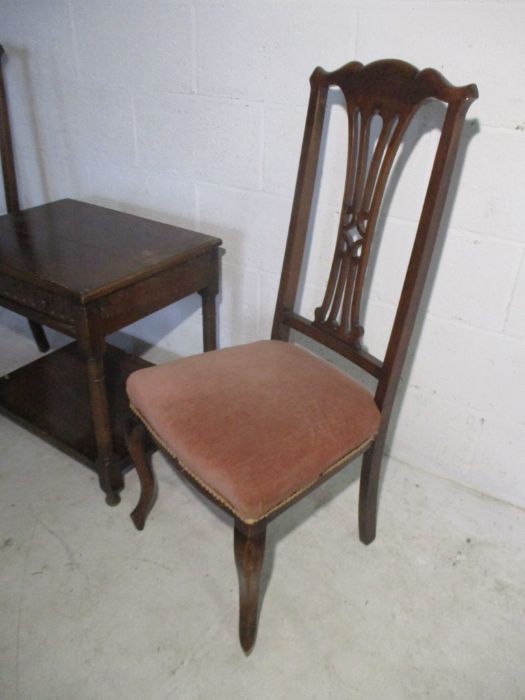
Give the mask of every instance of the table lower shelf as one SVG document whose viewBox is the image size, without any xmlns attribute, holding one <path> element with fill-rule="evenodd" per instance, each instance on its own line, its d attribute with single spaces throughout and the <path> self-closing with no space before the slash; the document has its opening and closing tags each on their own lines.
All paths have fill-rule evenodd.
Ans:
<svg viewBox="0 0 525 700">
<path fill-rule="evenodd" d="M 73 455 L 87 466 L 96 471 L 97 450 L 91 416 L 89 395 L 85 364 L 78 351 L 77 344 L 74 342 L 0 378 L 0 412 L 36 433 L 52 444 Z M 104 361 L 107 391 L 116 460 L 124 470 L 130 464 L 124 437 L 125 423 L 130 414 L 124 383 L 131 372 L 144 367 L 151 366 L 149 362 L 128 354 L 113 346 L 107 345 Z"/>
</svg>

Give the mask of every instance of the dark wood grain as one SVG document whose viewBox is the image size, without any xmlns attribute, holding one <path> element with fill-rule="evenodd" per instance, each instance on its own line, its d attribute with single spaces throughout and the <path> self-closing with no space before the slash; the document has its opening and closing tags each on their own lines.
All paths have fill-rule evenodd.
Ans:
<svg viewBox="0 0 525 700">
<path fill-rule="evenodd" d="M 382 413 L 379 434 L 363 460 L 359 512 L 360 537 L 367 545 L 374 539 L 376 530 L 377 498 L 381 459 L 393 402 L 406 355 L 437 235 L 467 110 L 478 95 L 476 85 L 454 87 L 435 69 L 419 70 L 410 64 L 395 60 L 382 60 L 365 66 L 355 61 L 331 73 L 317 67 L 311 77 L 311 93 L 288 237 L 271 338 L 286 340 L 291 327 L 302 332 L 354 362 L 378 380 L 375 400 Z M 374 234 L 391 168 L 405 132 L 420 107 L 429 100 L 440 101 L 447 110 L 400 299 L 384 360 L 380 360 L 360 351 L 360 340 L 365 330 L 361 322 L 362 298 Z M 331 270 L 323 300 L 311 320 L 300 317 L 295 310 L 318 162 L 328 89 L 338 86 L 346 100 L 349 128 L 347 163 L 341 215 Z M 371 120 L 379 115 L 383 125 L 375 145 L 370 142 Z"/>
<path fill-rule="evenodd" d="M 117 504 L 123 484 L 121 468 L 127 457 L 123 436 L 123 422 L 128 414 L 123 382 L 129 372 L 143 365 L 124 358 L 117 350 L 106 347 L 105 336 L 193 293 L 201 294 L 203 313 L 203 345 L 205 350 L 215 349 L 216 340 L 215 302 L 219 283 L 219 239 L 186 229 L 146 219 L 84 202 L 66 199 L 20 210 L 7 102 L 2 71 L 3 49 L 0 45 L 0 145 L 7 213 L 0 217 L 0 305 L 27 317 L 33 337 L 42 353 L 50 349 L 41 323 L 76 338 L 75 351 L 61 351 L 1 379 L 0 407 L 66 449 L 72 450 L 96 469 L 108 504 Z"/>
<path fill-rule="evenodd" d="M 244 525 L 243 521 L 236 520 L 234 527 L 234 553 L 239 582 L 239 640 L 244 651 L 247 655 L 254 647 L 257 630 L 261 574 L 265 550 L 266 534 L 266 528 L 256 526 L 252 527 Z"/>
<path fill-rule="evenodd" d="M 131 514 L 131 518 L 135 526 L 139 530 L 143 530 L 146 519 L 153 506 L 156 497 L 157 489 L 155 477 L 149 461 L 146 446 L 146 431 L 143 425 L 133 417 L 129 419 L 126 425 L 126 441 L 128 450 L 138 474 L 141 486 L 141 492 L 139 501 L 135 509 Z"/>
<path fill-rule="evenodd" d="M 71 453 L 85 465 L 97 472 L 98 449 L 92 422 L 88 385 L 83 358 L 76 343 L 72 343 L 0 378 L 0 410 L 15 420 L 21 421 L 50 442 Z M 128 354 L 107 344 L 104 355 L 105 379 L 109 409 L 109 417 L 117 462 L 122 466 L 130 464 L 125 441 L 125 424 L 130 415 L 129 406 L 125 391 L 125 381 L 131 372 L 151 365 L 146 361 Z"/>
<path fill-rule="evenodd" d="M 379 430 L 357 448 L 354 455 L 363 453 L 359 502 L 359 533 L 362 543 L 369 544 L 376 536 L 378 486 L 384 446 L 394 399 L 436 241 L 467 110 L 477 96 L 477 86 L 454 87 L 434 69 L 419 70 L 403 61 L 385 60 L 366 65 L 352 62 L 331 73 L 317 67 L 310 78 L 311 90 L 287 242 L 272 331 L 272 339 L 288 341 L 291 328 L 336 352 L 371 375 L 377 382 L 374 400 L 380 412 Z M 376 358 L 360 346 L 365 331 L 362 315 L 376 229 L 392 167 L 407 128 L 423 104 L 430 101 L 445 115 L 420 219 L 384 359 Z M 348 154 L 342 205 L 331 268 L 326 287 L 312 319 L 297 312 L 299 286 L 305 263 L 305 251 L 320 155 L 328 91 L 339 87 L 346 102 L 348 117 Z M 174 459 L 179 470 L 204 495 L 234 517 L 234 549 L 239 581 L 240 607 L 239 634 L 242 647 L 247 653 L 253 648 L 257 630 L 260 578 L 264 554 L 266 528 L 269 522 L 345 465 L 341 462 L 327 467 L 316 482 L 290 495 L 284 493 L 281 502 L 258 520 L 243 522 L 221 495 L 207 486 L 201 475 L 199 481 Z M 376 117 L 382 121 L 377 139 L 372 139 L 371 124 Z M 147 508 L 143 506 L 139 523 L 143 526 Z M 163 435 L 152 425 L 159 443 L 163 442 Z M 151 477 L 147 475 L 144 488 L 151 490 Z M 224 396 L 225 410 L 229 399 Z"/>
<path fill-rule="evenodd" d="M 33 287 L 74 299 L 84 304 L 108 295 L 131 284 L 180 265 L 218 246 L 218 239 L 193 231 L 150 220 L 76 200 L 64 199 L 28 209 L 10 216 L 0 217 L 0 272 L 21 281 L 29 281 Z"/>
<path fill-rule="evenodd" d="M 80 439 L 80 452 L 94 462 L 108 504 L 117 504 L 123 484 L 121 466 L 126 453 L 121 430 L 115 431 L 107 388 L 112 381 L 105 340 L 107 335 L 192 293 L 201 293 L 203 308 L 203 342 L 205 351 L 215 348 L 215 303 L 219 282 L 219 239 L 213 237 L 74 200 L 62 200 L 0 217 L 0 304 L 26 316 L 34 322 L 43 323 L 78 339 L 77 353 L 83 364 L 80 374 L 85 385 L 80 395 L 88 408 L 89 440 Z M 23 381 L 10 383 L 9 400 L 0 393 L 0 404 L 41 430 L 40 420 L 28 407 Z M 57 441 L 75 449 L 77 440 L 63 425 L 68 416 L 54 410 L 48 415 L 56 417 L 56 425 L 46 419 L 44 431 Z M 36 364 L 36 375 L 28 368 L 23 377 L 33 376 L 32 391 L 47 374 L 47 364 Z M 48 366 L 57 372 L 53 383 L 46 381 L 45 390 L 50 396 L 60 384 L 58 367 L 52 356 Z M 118 389 L 124 399 L 124 386 L 121 382 Z M 13 393 L 20 393 L 20 400 L 14 400 Z M 73 420 L 74 432 L 81 429 Z M 49 400 L 55 405 L 55 393 Z"/>
</svg>

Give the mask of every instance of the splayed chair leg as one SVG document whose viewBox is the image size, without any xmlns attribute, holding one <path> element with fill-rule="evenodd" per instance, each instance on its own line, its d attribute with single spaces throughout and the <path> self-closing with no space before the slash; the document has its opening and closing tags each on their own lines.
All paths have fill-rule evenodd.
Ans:
<svg viewBox="0 0 525 700">
<path fill-rule="evenodd" d="M 29 326 L 35 342 L 40 352 L 44 353 L 50 350 L 49 342 L 47 338 L 43 327 L 39 323 L 29 320 Z"/>
<path fill-rule="evenodd" d="M 157 487 L 155 477 L 149 460 L 146 453 L 146 430 L 142 424 L 135 421 L 130 421 L 127 426 L 126 435 L 126 443 L 133 463 L 139 477 L 141 488 L 140 498 L 136 507 L 130 515 L 136 528 L 141 531 L 144 528 L 146 519 L 153 506 L 157 493 Z"/>
<path fill-rule="evenodd" d="M 381 465 L 383 453 L 383 440 L 376 439 L 373 445 L 364 453 L 361 471 L 359 503 L 359 533 L 360 539 L 363 543 L 368 545 L 375 539 L 376 533 L 378 490 Z"/>
<path fill-rule="evenodd" d="M 247 655 L 254 646 L 257 630 L 259 599 L 261 572 L 264 557 L 266 534 L 266 526 L 248 526 L 236 519 L 234 527 L 234 550 L 239 582 L 239 635 L 241 646 Z"/>
</svg>

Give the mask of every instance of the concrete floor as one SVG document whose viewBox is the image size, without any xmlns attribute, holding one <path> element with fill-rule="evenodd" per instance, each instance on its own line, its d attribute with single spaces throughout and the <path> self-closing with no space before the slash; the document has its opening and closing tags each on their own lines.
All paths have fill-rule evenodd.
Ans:
<svg viewBox="0 0 525 700">
<path fill-rule="evenodd" d="M 143 533 L 135 531 L 128 516 L 138 495 L 136 473 L 129 473 L 120 507 L 107 508 L 91 472 L 0 416 L 0 699 L 203 699 L 276 700 L 456 698 L 466 700 L 525 698 L 525 593 L 524 512 L 389 459 L 381 498 L 378 539 L 367 548 L 357 540 L 357 463 L 277 520 L 269 529 L 266 587 L 256 647 L 250 658 L 243 655 L 237 640 L 237 585 L 233 560 L 231 524 L 223 514 L 201 500 L 157 454 L 160 496 Z M 2 326 L 2 373 L 36 355 L 25 333 Z"/>
</svg>

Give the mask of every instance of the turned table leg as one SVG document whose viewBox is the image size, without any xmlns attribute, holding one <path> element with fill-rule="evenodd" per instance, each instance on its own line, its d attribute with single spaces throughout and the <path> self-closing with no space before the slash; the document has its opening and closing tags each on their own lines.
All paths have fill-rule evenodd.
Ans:
<svg viewBox="0 0 525 700">
<path fill-rule="evenodd" d="M 113 443 L 105 378 L 104 361 L 105 339 L 98 330 L 97 317 L 84 311 L 80 320 L 78 336 L 78 345 L 85 362 L 93 427 L 98 455 L 96 464 L 101 488 L 106 494 L 106 504 L 115 505 L 120 502 L 119 492 L 123 489 L 124 484 L 123 479 L 119 466 L 116 462 L 113 450 Z"/>
</svg>

